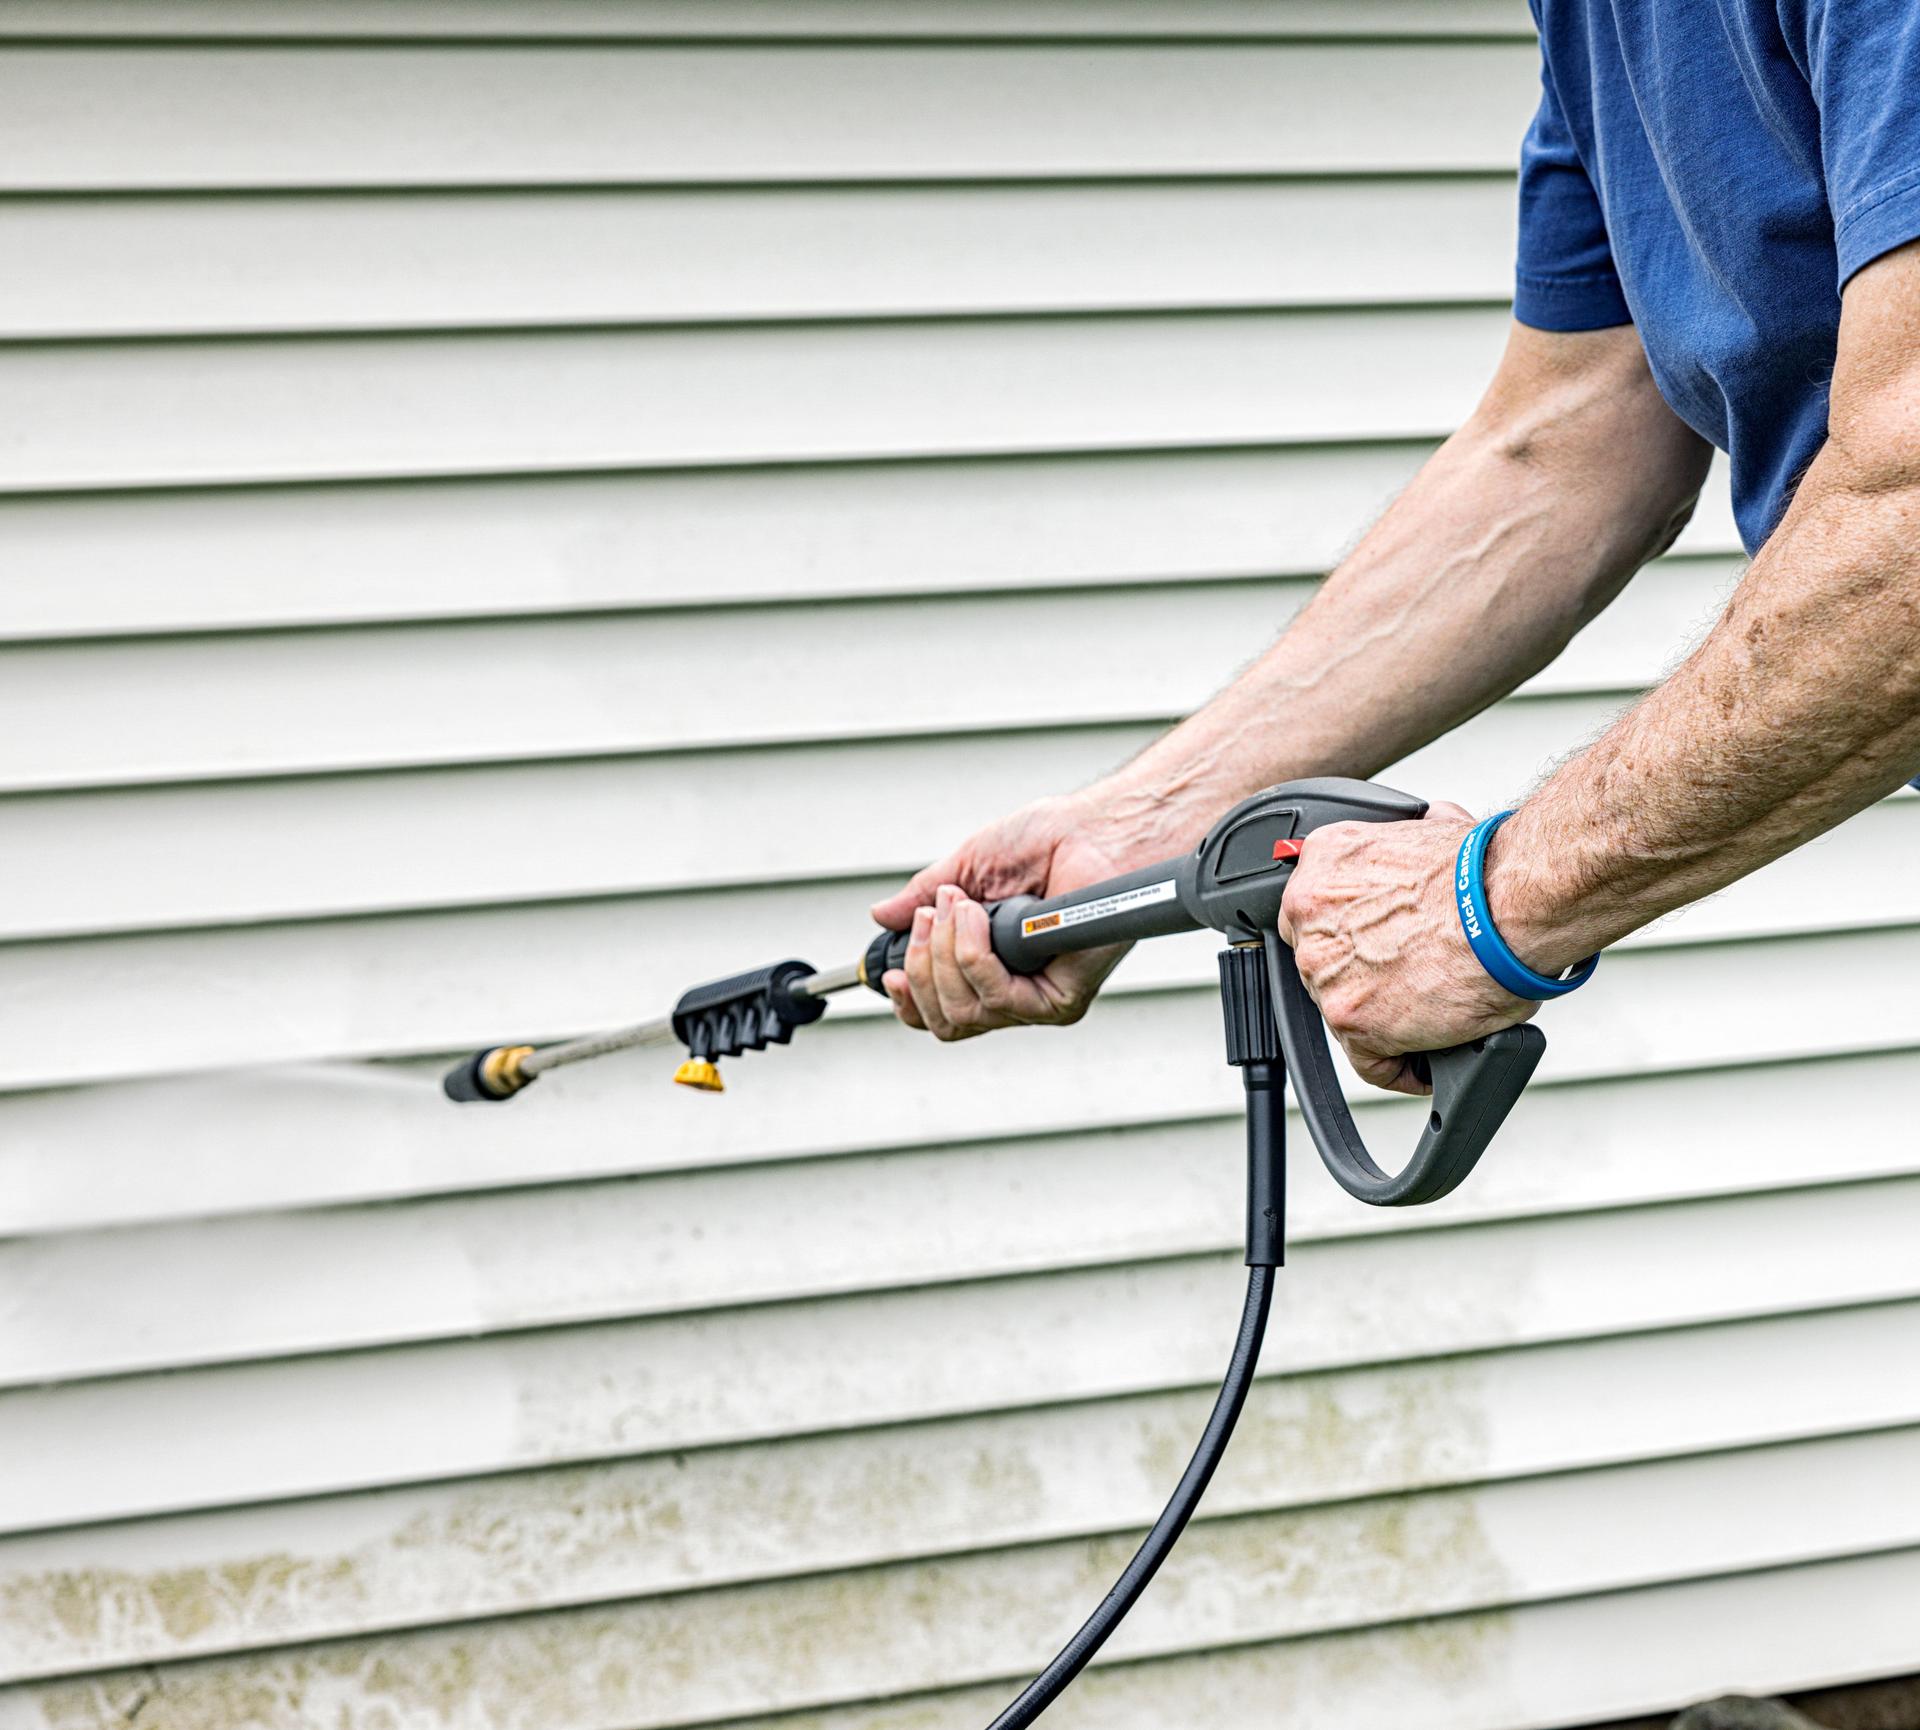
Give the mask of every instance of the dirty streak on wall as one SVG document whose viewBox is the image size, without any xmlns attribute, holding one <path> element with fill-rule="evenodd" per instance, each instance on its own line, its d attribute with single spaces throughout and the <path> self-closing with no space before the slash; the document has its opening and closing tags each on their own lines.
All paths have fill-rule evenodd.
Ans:
<svg viewBox="0 0 1920 1730">
<path fill-rule="evenodd" d="M 835 964 L 861 944 L 866 901 L 976 821 L 1118 760 L 1253 653 L 1471 402 L 1502 342 L 1514 151 L 1535 78 L 1525 8 L 1508 0 L 388 0 L 9 3 L 0 12 L 0 826 L 11 893 L 0 910 L 0 1727 L 432 1730 L 963 1729 L 984 1722 L 1092 1602 L 1179 1471 L 1226 1353 L 1237 1297 L 1238 1124 L 1200 940 L 1138 954 L 1084 1026 L 938 1051 L 859 1004 L 736 1073 L 725 1100 L 681 1096 L 657 1053 L 564 1075 L 503 1113 L 455 1113 L 431 1089 L 447 1052 L 652 1013 L 690 980 L 786 952 Z M 1920 1656 L 1920 1388 L 1920 1170 L 1906 1099 L 1920 1073 L 1920 804 L 1899 800 L 1610 958 L 1595 989 L 1552 1011 L 1549 1069 L 1469 1190 L 1410 1218 L 1365 1213 L 1298 1159 L 1296 1249 L 1242 1439 L 1178 1556 L 1058 1723 L 1497 1730 L 1618 1715 L 1727 1685 L 1779 1686 L 1910 1668 Z M 1660 673 L 1738 572 L 1719 492 L 1685 540 L 1539 680 L 1391 778 L 1484 805 L 1512 795 Z M 1417 1109 L 1375 1098 L 1361 1112 L 1377 1143 L 1410 1143 Z"/>
</svg>

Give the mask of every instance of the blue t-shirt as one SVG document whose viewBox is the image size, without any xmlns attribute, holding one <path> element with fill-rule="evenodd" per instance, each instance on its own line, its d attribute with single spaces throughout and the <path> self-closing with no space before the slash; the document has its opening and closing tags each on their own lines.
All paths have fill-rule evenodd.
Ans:
<svg viewBox="0 0 1920 1730">
<path fill-rule="evenodd" d="M 1543 48 L 1543 98 L 1522 150 L 1516 316 L 1527 325 L 1558 332 L 1634 323 L 1660 391 L 1683 420 L 1730 456 L 1735 516 L 1749 552 L 1771 533 L 1824 440 L 1843 284 L 1876 257 L 1920 235 L 1920 0 L 1532 0 Z"/>
</svg>

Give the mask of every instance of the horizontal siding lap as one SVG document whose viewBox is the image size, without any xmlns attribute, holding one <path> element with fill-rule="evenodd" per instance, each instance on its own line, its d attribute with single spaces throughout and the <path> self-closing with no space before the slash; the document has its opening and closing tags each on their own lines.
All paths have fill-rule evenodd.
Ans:
<svg viewBox="0 0 1920 1730">
<path fill-rule="evenodd" d="M 32 637 L 470 615 L 536 616 L 585 610 L 1036 589 L 1159 580 L 1309 573 L 1326 567 L 1354 528 L 1403 486 L 1432 445 L 1418 444 L 897 463 L 242 490 L 0 499 L 0 541 L 11 577 L 0 597 L 0 636 Z"/>
<path fill-rule="evenodd" d="M 928 47 L 847 45 L 827 54 L 807 46 L 437 47 L 399 53 L 373 46 L 177 48 L 163 56 L 127 47 L 15 47 L 0 66 L 0 192 L 239 187 L 785 182 L 1506 169 L 1532 106 L 1537 48 L 1520 40 L 1143 46 L 1093 43 Z"/>
<path fill-rule="evenodd" d="M 1197 0 L 892 0 L 880 7 L 867 0 L 569 0 L 563 8 L 540 0 L 304 0 L 263 10 L 249 0 L 173 0 L 162 10 L 137 0 L 12 0 L 0 15 L 0 37 L 225 36 L 424 39 L 588 36 L 840 39 L 852 37 L 1020 38 L 1034 36 L 1177 36 L 1218 33 L 1226 37 L 1502 35 L 1521 39 L 1533 31 L 1524 0 Z"/>
<path fill-rule="evenodd" d="M 855 459 L 1433 436 L 1459 420 L 1498 353 L 1508 321 L 1500 310 L 1457 308 L 659 330 L 0 348 L 0 431 L 12 449 L 6 480 L 13 491 Z"/>
<path fill-rule="evenodd" d="M 1432 446 L 1388 444 L 707 471 L 166 493 L 0 499 L 0 552 L 10 576 L 0 595 L 0 638 L 35 638 L 431 617 L 532 616 L 594 610 L 982 592 L 1318 573 L 1405 483 Z M 1738 547 L 1721 478 L 1676 549 L 1687 556 L 1733 553 Z"/>
<path fill-rule="evenodd" d="M 1506 299 L 1515 198 L 1510 175 L 1376 179 L 758 190 L 371 195 L 22 199 L 0 204 L 0 253 L 15 261 L 0 284 L 0 339 L 985 314 Z M 356 260 L 350 274 L 330 266 L 342 255 Z"/>
</svg>

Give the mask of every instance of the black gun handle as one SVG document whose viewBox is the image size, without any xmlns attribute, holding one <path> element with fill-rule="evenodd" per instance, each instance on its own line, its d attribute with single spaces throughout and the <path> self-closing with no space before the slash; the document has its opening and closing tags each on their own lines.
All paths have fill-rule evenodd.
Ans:
<svg viewBox="0 0 1920 1730">
<path fill-rule="evenodd" d="M 1042 970 L 1058 949 L 1047 951 L 1037 946 L 1020 946 L 1017 935 L 1019 912 L 1036 901 L 1030 895 L 988 905 L 996 955 L 1014 973 L 1029 974 Z M 873 992 L 884 995 L 882 980 L 886 971 L 903 967 L 911 933 L 882 930 L 875 934 L 863 956 L 860 967 L 860 980 Z"/>
<path fill-rule="evenodd" d="M 1425 1055 L 1434 1089 L 1430 1114 L 1411 1161 L 1396 1175 L 1387 1172 L 1371 1157 L 1356 1128 L 1334 1067 L 1325 1023 L 1298 972 L 1292 950 L 1273 932 L 1264 939 L 1283 1052 L 1309 1132 L 1333 1178 L 1355 1198 L 1375 1206 L 1408 1206 L 1433 1201 L 1451 1192 L 1470 1173 L 1532 1076 L 1545 1048 L 1544 1034 L 1528 1023 L 1511 1027 L 1464 1045 Z"/>
<path fill-rule="evenodd" d="M 1199 928 L 1179 897 L 1177 878 L 1189 862 L 1183 858 L 1144 868 L 1043 901 L 1031 895 L 1018 895 L 987 904 L 994 954 L 1012 973 L 1023 975 L 1038 973 L 1059 954 Z M 883 992 L 881 980 L 887 970 L 903 966 L 910 934 L 882 930 L 875 935 L 862 959 L 861 978 L 874 992 Z"/>
</svg>

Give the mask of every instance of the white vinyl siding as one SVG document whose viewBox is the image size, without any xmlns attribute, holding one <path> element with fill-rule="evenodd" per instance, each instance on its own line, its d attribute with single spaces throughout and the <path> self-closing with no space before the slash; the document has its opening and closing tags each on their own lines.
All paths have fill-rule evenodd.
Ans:
<svg viewBox="0 0 1920 1730">
<path fill-rule="evenodd" d="M 1534 46 L 1520 0 L 0 0 L 0 872 L 0 1712 L 8 1730 L 978 1730 L 1091 1606 L 1180 1471 L 1225 1360 L 1238 1299 L 1239 1096 L 1220 1058 L 1209 937 L 1142 950 L 1082 1027 L 938 1048 L 844 998 L 793 1048 L 741 1060 L 721 1101 L 672 1088 L 659 1052 L 565 1072 L 504 1110 L 454 1110 L 434 1090 L 449 1053 L 654 1014 L 688 983 L 780 955 L 851 959 L 869 901 L 982 818 L 1112 765 L 1255 653 L 1475 399 L 1505 334 L 1515 146 L 1533 102 Z M 1341 1196 L 1296 1136 L 1294 1246 L 1243 1434 L 1165 1576 L 1048 1723 L 1115 1730 L 1530 1730 L 1630 1714 L 1729 1686 L 1804 1686 L 1920 1665 L 1920 1157 L 1907 1104 L 1920 1077 L 1920 799 L 1901 797 L 1610 956 L 1591 990 L 1550 1009 L 1544 1073 L 1470 1187 L 1434 1209 L 1374 1214 Z M 1692 528 L 1552 668 L 1387 780 L 1491 808 L 1597 730 L 1699 634 L 1741 568 L 1720 479 Z M 1369 1095 L 1356 1108 L 1376 1146 L 1407 1145 L 1422 1107 Z"/>
</svg>

